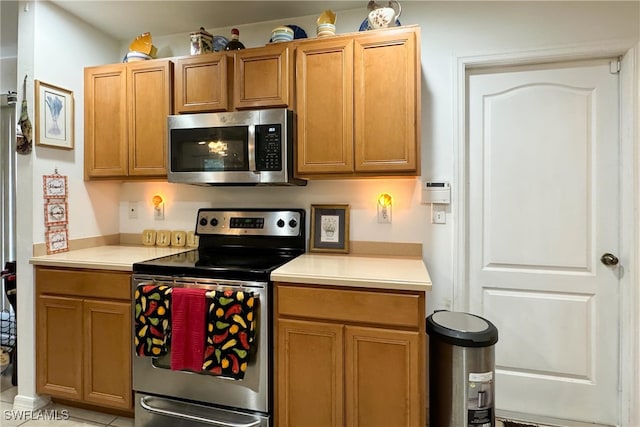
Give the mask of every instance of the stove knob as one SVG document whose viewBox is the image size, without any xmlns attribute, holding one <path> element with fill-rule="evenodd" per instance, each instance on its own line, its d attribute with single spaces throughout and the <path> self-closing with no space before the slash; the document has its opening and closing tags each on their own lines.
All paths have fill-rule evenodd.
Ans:
<svg viewBox="0 0 640 427">
<path fill-rule="evenodd" d="M 206 226 L 208 222 L 207 220 L 208 219 L 204 217 L 199 220 L 199 224 L 202 226 Z"/>
<path fill-rule="evenodd" d="M 216 226 L 218 225 L 218 220 L 216 218 L 212 218 L 210 221 L 211 226 L 215 227 Z"/>
<path fill-rule="evenodd" d="M 298 224 L 296 220 L 295 219 L 291 219 L 289 222 L 289 225 L 291 228 L 295 228 Z"/>
<path fill-rule="evenodd" d="M 284 227 L 285 223 L 284 220 L 280 219 L 279 219 L 276 224 L 280 228 Z"/>
</svg>

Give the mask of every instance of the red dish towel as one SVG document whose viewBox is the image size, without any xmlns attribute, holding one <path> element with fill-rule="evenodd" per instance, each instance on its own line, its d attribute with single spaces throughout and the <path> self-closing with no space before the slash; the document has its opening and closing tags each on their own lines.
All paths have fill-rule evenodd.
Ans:
<svg viewBox="0 0 640 427">
<path fill-rule="evenodd" d="M 189 370 L 199 372 L 202 368 L 206 338 L 205 330 L 206 326 L 206 289 L 174 287 L 172 297 L 171 327 L 172 331 L 171 346 L 171 370 Z"/>
</svg>

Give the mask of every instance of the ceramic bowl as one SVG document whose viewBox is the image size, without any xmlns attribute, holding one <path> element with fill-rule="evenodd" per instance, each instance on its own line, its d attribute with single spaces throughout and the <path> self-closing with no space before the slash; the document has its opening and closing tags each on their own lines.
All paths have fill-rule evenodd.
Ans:
<svg viewBox="0 0 640 427">
<path fill-rule="evenodd" d="M 272 29 L 271 41 L 275 43 L 280 42 L 287 42 L 293 40 L 294 36 L 294 30 L 287 26 L 280 26 Z"/>
<path fill-rule="evenodd" d="M 334 24 L 326 23 L 321 24 L 317 25 L 317 36 L 320 37 L 330 36 L 335 35 L 336 28 Z"/>
</svg>

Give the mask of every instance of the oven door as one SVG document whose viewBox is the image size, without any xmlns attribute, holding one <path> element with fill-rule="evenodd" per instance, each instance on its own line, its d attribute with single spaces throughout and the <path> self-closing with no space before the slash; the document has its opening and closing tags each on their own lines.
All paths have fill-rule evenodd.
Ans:
<svg viewBox="0 0 640 427">
<path fill-rule="evenodd" d="M 167 355 L 160 357 L 148 357 L 136 355 L 132 338 L 133 365 L 133 387 L 134 391 L 173 398 L 260 412 L 267 414 L 271 412 L 270 374 L 272 363 L 270 355 L 272 347 L 269 320 L 269 288 L 267 282 L 243 282 L 223 280 L 160 277 L 133 275 L 133 294 L 139 285 L 152 283 L 157 285 L 180 286 L 189 286 L 212 289 L 220 288 L 253 292 L 259 302 L 256 315 L 256 332 L 245 375 L 242 381 L 208 374 L 185 371 L 175 371 L 170 368 L 170 349 Z"/>
<path fill-rule="evenodd" d="M 136 393 L 135 398 L 135 427 L 257 427 L 270 427 L 270 417 L 263 415 L 241 412 L 227 409 L 217 408 L 160 397 Z"/>
</svg>

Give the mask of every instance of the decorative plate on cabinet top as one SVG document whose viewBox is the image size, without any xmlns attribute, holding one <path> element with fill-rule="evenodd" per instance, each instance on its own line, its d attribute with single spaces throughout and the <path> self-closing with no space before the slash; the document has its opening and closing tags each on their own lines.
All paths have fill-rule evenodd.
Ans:
<svg viewBox="0 0 640 427">
<path fill-rule="evenodd" d="M 213 46 L 214 52 L 219 52 L 224 50 L 226 46 L 229 41 L 226 37 L 217 35 L 213 35 Z"/>
<path fill-rule="evenodd" d="M 359 31 L 366 31 L 374 29 L 370 26 L 370 24 L 368 18 L 366 18 L 362 23 L 360 26 Z M 396 20 L 395 22 L 395 26 L 401 26 L 401 24 L 399 20 Z"/>
</svg>

